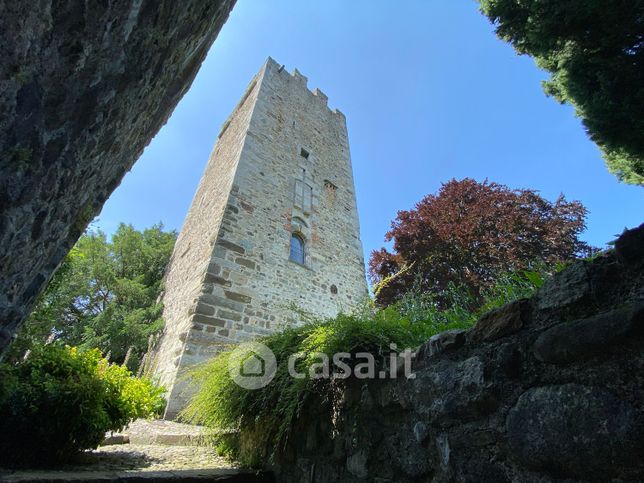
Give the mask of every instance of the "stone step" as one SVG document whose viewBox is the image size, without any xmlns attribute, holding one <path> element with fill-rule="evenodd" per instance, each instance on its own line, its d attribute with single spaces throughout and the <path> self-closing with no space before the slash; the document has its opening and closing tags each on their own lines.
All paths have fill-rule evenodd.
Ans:
<svg viewBox="0 0 644 483">
<path fill-rule="evenodd" d="M 132 423 L 121 433 L 115 433 L 107 434 L 102 446 L 119 444 L 154 445 L 187 446 L 197 444 L 204 429 L 203 427 L 163 420 L 137 420 Z"/>
<path fill-rule="evenodd" d="M 43 483 L 48 482 L 72 482 L 131 483 L 160 481 L 165 482 L 206 482 L 229 483 L 271 483 L 275 481 L 271 473 L 256 472 L 245 470 L 216 468 L 218 469 L 199 469 L 193 470 L 189 469 L 156 471 L 43 471 L 29 470 L 8 472 L 0 470 L 0 482 L 26 483 L 31 482 Z"/>
</svg>

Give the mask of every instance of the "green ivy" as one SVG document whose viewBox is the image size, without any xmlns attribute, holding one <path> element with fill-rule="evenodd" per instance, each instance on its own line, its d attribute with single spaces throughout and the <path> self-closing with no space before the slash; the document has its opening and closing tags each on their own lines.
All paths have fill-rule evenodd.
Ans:
<svg viewBox="0 0 644 483">
<path fill-rule="evenodd" d="M 182 414 L 184 420 L 205 426 L 211 430 L 209 441 L 228 454 L 234 453 L 244 464 L 254 465 L 268 447 L 277 452 L 287 441 L 300 413 L 308 402 L 312 401 L 330 416 L 337 394 L 337 382 L 333 379 L 313 379 L 308 376 L 311 367 L 320 361 L 314 353 L 322 353 L 330 357 L 337 352 L 370 352 L 378 363 L 378 370 L 387 368 L 392 343 L 397 345 L 396 351 L 417 347 L 434 335 L 447 330 L 471 327 L 484 312 L 518 299 L 532 295 L 545 279 L 541 271 L 531 271 L 503 276 L 492 289 L 487 292 L 483 308 L 472 311 L 474 297 L 465 290 L 450 285 L 447 296 L 451 302 L 447 309 L 440 309 L 436 298 L 427 293 L 409 293 L 398 303 L 383 309 L 378 309 L 370 302 L 351 314 L 341 314 L 332 319 L 321 321 L 311 321 L 300 327 L 292 327 L 258 340 L 270 348 L 276 357 L 277 367 L 275 376 L 267 386 L 254 390 L 247 390 L 237 385 L 230 376 L 229 365 L 232 349 L 221 354 L 194 370 L 190 377 L 200 388 Z M 308 375 L 301 379 L 291 377 L 288 371 L 288 360 L 291 354 L 303 353 L 296 366 L 298 372 Z M 230 444 L 230 433 L 238 431 L 243 444 Z M 440 307 L 446 296 L 443 292 Z"/>
</svg>

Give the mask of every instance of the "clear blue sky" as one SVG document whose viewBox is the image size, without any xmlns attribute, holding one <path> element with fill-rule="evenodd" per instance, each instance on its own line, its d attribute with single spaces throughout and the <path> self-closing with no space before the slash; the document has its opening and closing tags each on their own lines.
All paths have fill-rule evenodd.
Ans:
<svg viewBox="0 0 644 483">
<path fill-rule="evenodd" d="M 479 13 L 474 0 L 361 1 L 239 0 L 191 87 L 171 117 L 106 204 L 95 226 L 111 234 L 121 221 L 141 229 L 161 220 L 169 228 L 180 229 L 221 125 L 237 103 L 253 75 L 269 55 L 291 71 L 295 67 L 309 78 L 309 88 L 318 87 L 329 96 L 329 105 L 346 113 L 365 255 L 383 245 L 383 238 L 398 210 L 410 208 L 426 194 L 436 192 L 441 183 L 453 178 L 471 177 L 499 182 L 514 188 L 533 188 L 552 201 L 562 192 L 569 199 L 580 200 L 590 211 L 584 239 L 599 247 L 626 228 L 644 222 L 644 189 L 618 183 L 607 171 L 595 145 L 589 141 L 572 109 L 546 97 L 539 82 L 546 77 L 528 57 L 518 57 L 509 45 L 497 39 L 488 20 Z"/>
</svg>

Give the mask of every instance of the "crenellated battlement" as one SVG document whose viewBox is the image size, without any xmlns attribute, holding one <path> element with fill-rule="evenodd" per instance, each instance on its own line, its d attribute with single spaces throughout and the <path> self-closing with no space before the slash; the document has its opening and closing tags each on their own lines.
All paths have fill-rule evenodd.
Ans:
<svg viewBox="0 0 644 483">
<path fill-rule="evenodd" d="M 284 64 L 280 64 L 270 57 L 268 57 L 266 64 L 266 70 L 274 70 L 279 74 L 288 76 L 298 84 L 302 86 L 325 106 L 332 114 L 340 116 L 344 119 L 345 117 L 343 113 L 337 108 L 331 109 L 328 105 L 328 96 L 325 94 L 318 88 L 311 90 L 308 86 L 308 78 L 304 75 L 296 68 L 294 68 L 291 74 L 286 70 Z"/>
</svg>

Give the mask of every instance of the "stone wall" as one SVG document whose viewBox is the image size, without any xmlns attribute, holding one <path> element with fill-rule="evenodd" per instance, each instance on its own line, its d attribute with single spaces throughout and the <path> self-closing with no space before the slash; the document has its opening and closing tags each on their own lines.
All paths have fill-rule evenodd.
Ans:
<svg viewBox="0 0 644 483">
<path fill-rule="evenodd" d="M 191 83 L 201 63 L 234 4 L 234 0 L 107 0 L 99 2 L 35 0 L 7 0 L 0 3 L 0 29 L 3 38 L 0 49 L 0 354 L 62 259 L 168 117 Z"/>
<path fill-rule="evenodd" d="M 183 375 L 198 363 L 210 359 L 224 346 L 266 335 L 286 325 L 301 323 L 302 317 L 290 307 L 295 306 L 319 317 L 330 317 L 359 303 L 368 295 L 345 117 L 340 111 L 329 109 L 326 96 L 319 90 L 309 91 L 306 78 L 296 70 L 291 74 L 270 58 L 250 83 L 237 107 L 224 124 L 176 245 L 166 278 L 165 311 L 166 328 L 155 357 L 156 373 L 170 392 L 166 418 L 174 418 L 192 392 Z M 289 259 L 291 235 L 295 232 L 305 240 L 304 264 Z"/>
<path fill-rule="evenodd" d="M 481 318 L 472 330 L 441 333 L 419 348 L 413 366 L 415 378 L 365 382 L 353 380 L 341 388 L 333 418 L 310 403 L 299 421 L 285 450 L 278 451 L 272 468 L 281 482 L 376 481 L 380 482 L 507 481 L 640 481 L 644 480 L 644 250 L 644 225 L 625 233 L 616 244 L 616 249 L 591 261 L 577 261 L 545 283 L 533 298 L 512 303 Z M 276 449 L 272 447 L 265 449 L 266 456 Z"/>
<path fill-rule="evenodd" d="M 204 284 L 211 284 L 214 279 L 207 275 L 215 241 L 225 214 L 231 189 L 244 143 L 257 93 L 256 84 L 259 73 L 250 83 L 243 98 L 224 125 L 226 129 L 221 132 L 209 159 L 176 243 L 165 276 L 165 291 L 163 295 L 165 328 L 158 346 L 152 356 L 155 375 L 168 390 L 169 405 L 166 414 L 168 418 L 173 418 L 184 403 L 177 400 L 183 389 L 181 381 L 175 386 L 182 360 L 185 365 L 189 366 L 213 355 L 220 346 L 217 342 L 198 350 L 185 350 L 187 339 L 193 326 L 193 318 Z"/>
</svg>

